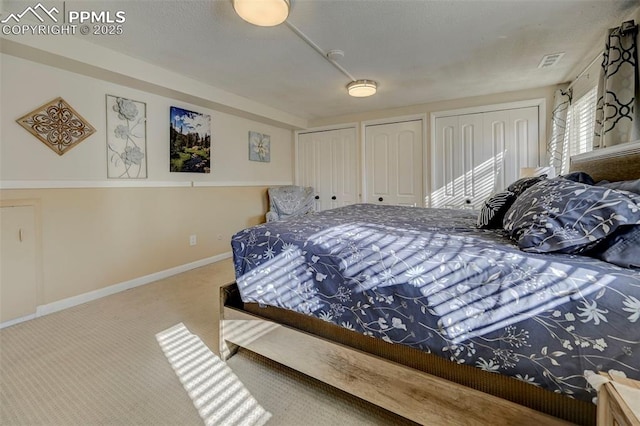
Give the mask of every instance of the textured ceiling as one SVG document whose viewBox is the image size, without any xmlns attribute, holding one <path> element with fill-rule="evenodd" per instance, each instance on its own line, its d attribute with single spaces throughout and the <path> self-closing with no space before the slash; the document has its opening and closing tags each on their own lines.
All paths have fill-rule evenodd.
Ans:
<svg viewBox="0 0 640 426">
<path fill-rule="evenodd" d="M 637 0 L 343 0 L 294 0 L 288 20 L 324 50 L 342 49 L 346 56 L 338 62 L 356 78 L 372 79 L 379 82 L 378 95 L 357 100 L 348 96 L 345 89 L 348 79 L 284 25 L 270 28 L 257 27 L 247 23 L 235 14 L 230 0 L 206 1 L 161 1 L 155 0 L 72 2 L 75 8 L 84 3 L 89 10 L 125 10 L 124 35 L 87 37 L 92 42 L 181 73 L 216 87 L 302 117 L 312 119 L 508 91 L 545 86 L 572 80 L 603 48 L 606 29 L 619 23 L 640 6 Z M 544 54 L 567 52 L 556 66 L 546 69 L 537 68 Z"/>
</svg>

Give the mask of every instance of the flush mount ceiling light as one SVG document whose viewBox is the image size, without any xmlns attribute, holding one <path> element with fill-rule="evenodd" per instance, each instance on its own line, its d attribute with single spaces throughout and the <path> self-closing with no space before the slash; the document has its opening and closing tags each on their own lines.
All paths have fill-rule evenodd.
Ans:
<svg viewBox="0 0 640 426">
<path fill-rule="evenodd" d="M 250 23 L 261 26 L 274 26 L 284 22 L 289 29 L 352 81 L 347 86 L 348 94 L 353 97 L 367 97 L 376 94 L 377 90 L 377 82 L 371 80 L 361 79 L 356 80 L 346 69 L 337 62 L 345 56 L 342 50 L 336 49 L 326 52 L 321 48 L 297 27 L 287 20 L 290 7 L 290 0 L 232 0 L 234 8 L 240 17 Z"/>
<path fill-rule="evenodd" d="M 353 81 L 347 85 L 347 89 L 350 96 L 357 97 L 367 97 L 375 94 L 377 90 L 377 84 L 375 81 L 362 79 Z"/>
<path fill-rule="evenodd" d="M 250 23 L 258 26 L 262 26 L 266 27 L 279 25 L 287 19 L 290 9 L 290 0 L 233 0 L 233 5 L 236 12 L 241 18 Z"/>
</svg>

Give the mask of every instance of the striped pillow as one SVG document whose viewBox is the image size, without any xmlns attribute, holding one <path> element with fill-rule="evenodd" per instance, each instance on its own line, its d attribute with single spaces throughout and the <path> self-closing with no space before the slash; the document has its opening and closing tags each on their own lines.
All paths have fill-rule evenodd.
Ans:
<svg viewBox="0 0 640 426">
<path fill-rule="evenodd" d="M 508 190 L 496 194 L 490 197 L 484 202 L 477 219 L 476 227 L 482 229 L 497 229 L 502 228 L 502 224 L 504 216 L 516 199 L 518 195 Z"/>
</svg>

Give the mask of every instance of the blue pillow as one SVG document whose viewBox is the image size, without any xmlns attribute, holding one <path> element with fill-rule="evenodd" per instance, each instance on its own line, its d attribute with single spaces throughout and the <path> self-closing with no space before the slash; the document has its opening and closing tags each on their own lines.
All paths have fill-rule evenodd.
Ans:
<svg viewBox="0 0 640 426">
<path fill-rule="evenodd" d="M 476 226 L 481 229 L 498 229 L 502 228 L 503 220 L 506 213 L 516 199 L 516 195 L 514 193 L 507 190 L 496 194 L 488 198 L 482 205 L 477 221 Z"/>
<path fill-rule="evenodd" d="M 614 182 L 602 181 L 595 184 L 598 186 L 606 187 L 611 189 L 627 191 L 632 192 L 636 194 L 640 194 L 640 178 L 635 180 L 619 181 Z"/>
<path fill-rule="evenodd" d="M 589 253 L 589 255 L 625 268 L 640 268 L 640 225 L 622 226 L 599 244 Z"/>
<path fill-rule="evenodd" d="M 546 180 L 547 176 L 545 173 L 544 175 L 538 176 L 529 177 L 521 178 L 517 180 L 507 187 L 507 191 L 514 193 L 516 197 L 521 194 L 529 188 L 538 183 L 544 180 Z"/>
<path fill-rule="evenodd" d="M 522 250 L 541 253 L 551 252 L 580 253 L 591 248 L 615 231 L 621 225 L 640 224 L 640 196 L 626 192 L 619 192 L 607 188 L 583 184 L 560 178 L 543 181 L 528 189 L 516 200 L 505 216 L 503 224 L 505 229 Z"/>
<path fill-rule="evenodd" d="M 575 182 L 584 183 L 589 185 L 593 185 L 596 183 L 595 182 L 592 177 L 588 174 L 584 172 L 574 172 L 561 176 L 562 178 L 570 180 Z"/>
</svg>

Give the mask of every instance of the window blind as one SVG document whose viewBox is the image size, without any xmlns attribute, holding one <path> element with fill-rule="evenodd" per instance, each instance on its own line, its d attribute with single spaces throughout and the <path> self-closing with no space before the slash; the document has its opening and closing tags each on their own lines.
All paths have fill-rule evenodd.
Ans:
<svg viewBox="0 0 640 426">
<path fill-rule="evenodd" d="M 567 112 L 567 128 L 565 134 L 562 173 L 568 172 L 569 166 L 569 160 L 571 156 L 591 151 L 592 149 L 596 107 L 597 87 L 593 87 L 580 98 L 572 103 Z"/>
</svg>

